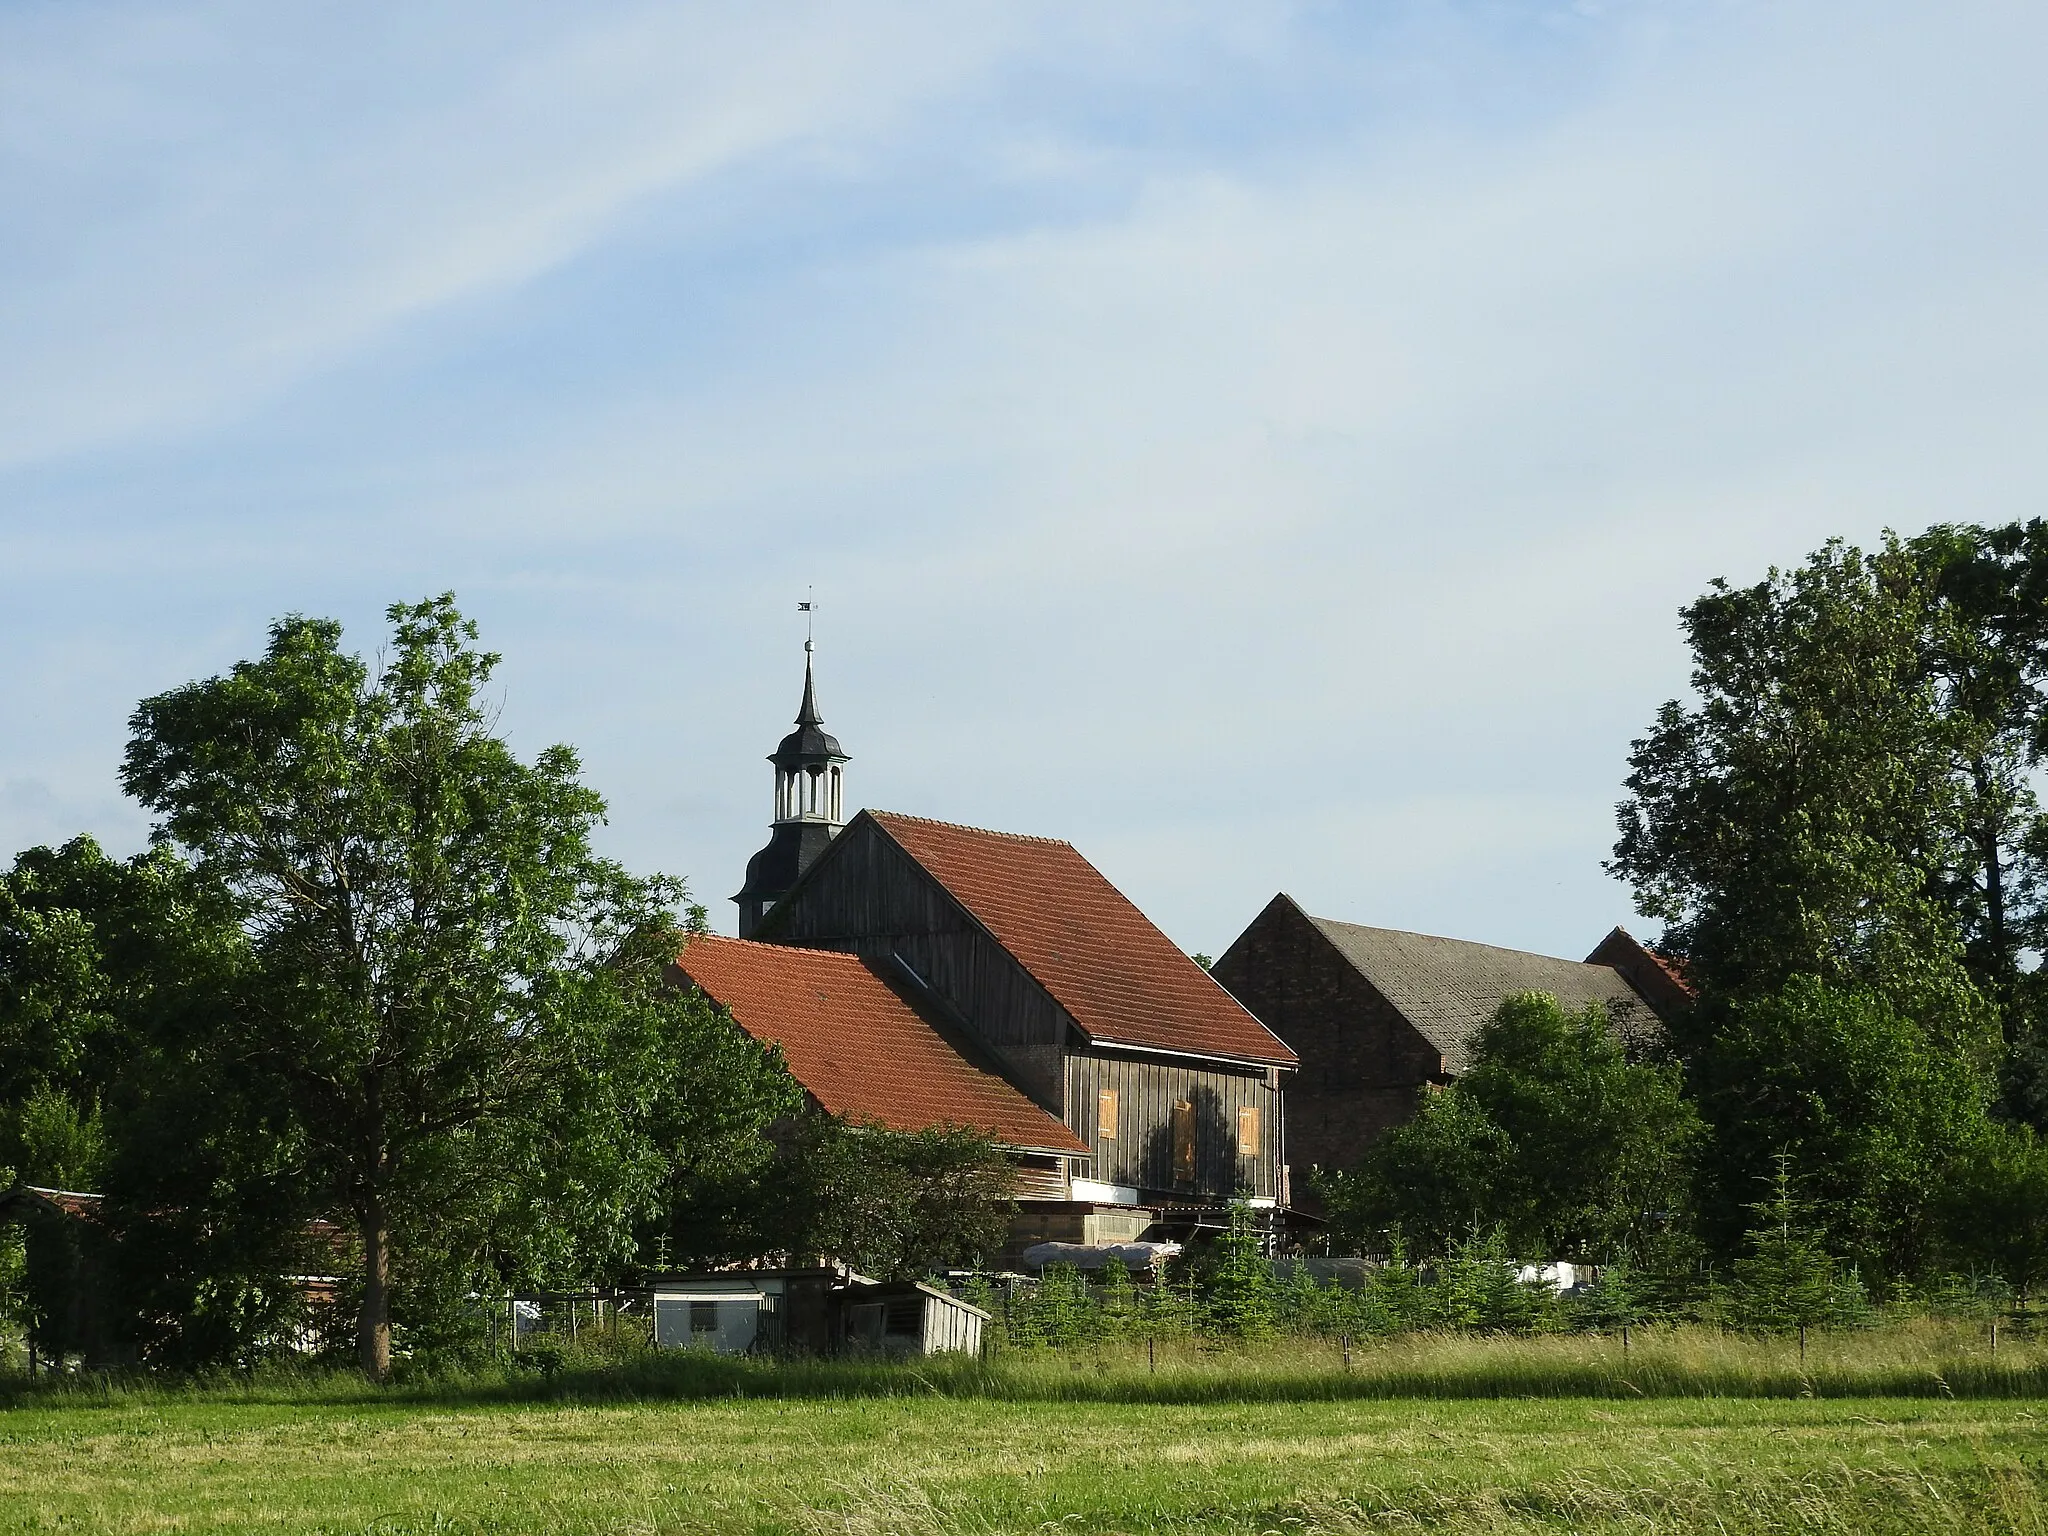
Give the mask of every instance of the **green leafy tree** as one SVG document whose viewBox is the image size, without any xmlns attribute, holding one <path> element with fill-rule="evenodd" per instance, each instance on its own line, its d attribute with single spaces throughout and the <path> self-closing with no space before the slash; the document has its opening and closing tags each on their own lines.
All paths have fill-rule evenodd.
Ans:
<svg viewBox="0 0 2048 1536">
<path fill-rule="evenodd" d="M 0 1161 L 31 1183 L 92 1184 L 99 1177 L 106 1136 L 101 1113 L 122 1077 L 133 1074 L 154 1021 L 201 978 L 217 974 L 241 939 L 224 911 L 207 903 L 187 867 L 168 849 L 158 848 L 127 862 L 110 858 L 87 836 L 60 847 L 28 849 L 0 879 Z"/>
<path fill-rule="evenodd" d="M 2035 815 L 2024 784 L 2024 682 L 2035 662 L 2013 650 L 1993 587 L 2016 591 L 2017 572 L 1975 560 L 1983 541 L 1955 532 L 1908 547 L 1892 538 L 1871 555 L 1835 542 L 1800 567 L 1739 590 L 1721 582 L 1682 615 L 1695 658 L 1693 703 L 1669 702 L 1634 751 L 1612 869 L 1632 881 L 1641 910 L 1666 922 L 1665 946 L 1682 955 L 1701 997 L 1677 1035 L 1710 1136 L 1703 1161 L 1706 1230 L 1718 1249 L 1732 1247 L 1747 1197 L 1782 1146 L 1827 1215 L 1830 1240 L 1894 1279 L 1927 1260 L 1932 1231 L 1927 1200 L 1951 1155 L 1974 1139 L 1996 1090 L 2001 1051 L 1999 998 L 2027 925 L 2018 914 L 2029 884 L 2023 853 Z"/>
<path fill-rule="evenodd" d="M 0 1110 L 0 1130 L 10 1148 L 15 1174 L 23 1182 L 49 1187 L 90 1191 L 99 1189 L 107 1149 L 103 1121 L 95 1106 L 82 1109 L 74 1098 L 43 1086 L 19 1103 Z"/>
<path fill-rule="evenodd" d="M 1447 1089 L 1425 1093 L 1416 1118 L 1376 1140 L 1355 1171 L 1323 1181 L 1342 1234 L 1361 1242 L 1396 1224 L 1431 1255 L 1448 1253 L 1462 1231 L 1498 1228 L 1515 1251 L 1545 1258 L 1602 1257 L 1623 1247 L 1667 1243 L 1688 1228 L 1692 1152 L 1700 1130 L 1674 1064 L 1629 1060 L 1605 1013 L 1596 1007 L 1570 1014 L 1546 994 L 1525 994 L 1507 999 L 1474 1039 L 1469 1069 Z"/>
<path fill-rule="evenodd" d="M 303 1252 L 303 1189 L 281 1199 L 274 1167 L 292 1144 L 294 1129 L 245 1113 L 249 1103 L 231 1092 L 232 1063 L 201 1064 L 175 1042 L 206 1039 L 249 947 L 231 909 L 170 848 L 160 846 L 128 861 L 111 860 L 87 837 L 23 853 L 0 885 L 0 1154 L 28 1182 L 102 1192 L 105 1228 L 120 1239 L 105 1252 L 126 1340 L 152 1362 L 189 1365 L 248 1360 L 285 1339 L 302 1299 L 279 1275 L 332 1269 L 333 1255 Z"/>
<path fill-rule="evenodd" d="M 1963 855 L 1937 884 L 1937 891 L 1958 916 L 1965 939 L 1965 960 L 1980 991 L 1997 1005 L 2008 1045 L 2020 1051 L 2031 1045 L 2041 1013 L 2042 981 L 2025 960 L 2048 937 L 2047 830 L 2029 779 L 2048 757 L 2048 523 L 2038 520 L 1999 527 L 1937 526 L 1911 540 L 1907 548 L 1926 574 L 1938 608 L 1925 651 L 1944 709 L 1958 719 L 1954 773 L 1961 787 Z"/>
<path fill-rule="evenodd" d="M 1318 1171 L 1315 1185 L 1329 1209 L 1333 1238 L 1360 1251 L 1371 1251 L 1388 1229 L 1399 1228 L 1418 1253 L 1428 1258 L 1448 1252 L 1460 1232 L 1492 1211 L 1498 1170 L 1515 1154 L 1511 1142 L 1477 1099 L 1453 1087 L 1423 1090 L 1414 1117 L 1376 1139 L 1352 1171 Z"/>
<path fill-rule="evenodd" d="M 373 1379 L 389 1374 L 394 1288 L 449 1293 L 492 1253 L 501 1267 L 538 1268 L 629 1251 L 633 1226 L 658 1196 L 662 1161 L 644 1134 L 654 1073 L 678 996 L 665 982 L 680 887 L 633 879 L 590 849 L 604 807 L 563 745 L 523 763 L 495 732 L 485 690 L 499 658 L 476 649 L 476 630 L 448 597 L 390 608 L 391 647 L 377 668 L 342 650 L 338 624 L 293 617 L 274 625 L 265 655 L 137 707 L 122 781 L 159 818 L 158 838 L 186 852 L 199 879 L 224 895 L 246 939 L 249 959 L 187 1056 L 218 1067 L 285 1121 L 313 1186 L 349 1217 L 361 1253 L 358 1358 Z"/>
<path fill-rule="evenodd" d="M 694 990 L 679 1011 L 678 1047 L 663 1062 L 649 1130 L 666 1163 L 661 1213 L 642 1235 L 644 1249 L 660 1243 L 669 1263 L 684 1267 L 729 1262 L 808 1248 L 817 1236 L 797 1229 L 823 1219 L 822 1205 L 831 1197 L 817 1183 L 839 1173 L 842 1162 L 859 1162 L 859 1149 L 841 1146 L 837 1133 L 822 1127 L 800 1127 L 807 1099 L 775 1048 L 757 1042 Z M 819 1161 L 806 1172 L 802 1161 L 815 1153 Z"/>
<path fill-rule="evenodd" d="M 1665 945 L 1685 957 L 1689 974 L 1708 999 L 1773 995 L 1795 974 L 1882 991 L 1905 1007 L 1955 1007 L 1972 991 L 1963 960 L 1963 928 L 1942 882 L 1972 859 L 1966 786 L 1956 764 L 1976 746 L 1977 722 L 1950 708 L 1928 658 L 1945 628 L 1939 602 L 1919 561 L 1893 539 L 1874 555 L 1834 542 L 1802 566 L 1740 590 L 1720 581 L 1681 616 L 1694 657 L 1694 704 L 1666 703 L 1650 733 L 1634 745 L 1612 869 L 1632 883 L 1640 910 L 1665 922 Z"/>
<path fill-rule="evenodd" d="M 1726 1009 L 1720 1031 L 1697 1052 L 1692 1078 L 1703 1108 L 1715 1125 L 1724 1191 L 1769 1178 L 1782 1157 L 1813 1200 L 1828 1243 L 1885 1277 L 1909 1277 L 1930 1262 L 1939 1233 L 1938 1197 L 1951 1164 L 1987 1135 L 1988 1083 L 1982 1065 L 1874 991 L 1831 985 L 1811 976 L 1792 978 L 1775 996 L 1740 1000 Z"/>
<path fill-rule="evenodd" d="M 2027 1125 L 1992 1127 L 1953 1163 L 1940 1199 L 1946 1252 L 1951 1261 L 1998 1276 L 2023 1298 L 2033 1294 L 2048 1277 L 2048 1145 Z"/>
<path fill-rule="evenodd" d="M 770 1249 L 794 1256 L 833 1255 L 863 1272 L 885 1278 L 912 1278 L 953 1267 L 978 1267 L 1001 1247 L 1008 1234 L 1015 1174 L 1009 1159 L 985 1132 L 951 1125 L 905 1133 L 810 1113 L 785 1126 L 775 1164 L 759 1187 L 764 1219 L 775 1234 Z"/>
</svg>

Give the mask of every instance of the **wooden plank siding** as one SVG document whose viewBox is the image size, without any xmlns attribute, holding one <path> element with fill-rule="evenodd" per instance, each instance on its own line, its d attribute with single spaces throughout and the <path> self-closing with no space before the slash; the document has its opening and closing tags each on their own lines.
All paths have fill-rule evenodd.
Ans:
<svg viewBox="0 0 2048 1536">
<path fill-rule="evenodd" d="M 1027 1096 L 1056 1116 L 1065 1110 L 1062 1060 L 1067 1043 L 1079 1033 L 1072 1020 L 1021 966 L 963 911 L 949 894 L 871 823 L 857 821 L 828 850 L 829 869 L 821 869 L 766 918 L 756 936 L 767 941 L 842 950 L 885 968 L 892 954 L 900 956 L 938 994 Z"/>
<path fill-rule="evenodd" d="M 1081 1050 L 1067 1056 L 1067 1123 L 1096 1149 L 1088 1177 L 1161 1195 L 1225 1197 L 1237 1194 L 1278 1198 L 1281 1137 L 1280 1093 L 1264 1071 L 1231 1072 L 1101 1050 Z M 1195 1178 L 1192 1186 L 1176 1183 L 1173 1167 L 1173 1108 L 1178 1101 L 1193 1105 L 1195 1132 Z M 1260 1152 L 1250 1157 L 1238 1153 L 1238 1113 L 1241 1108 L 1256 1108 L 1260 1119 Z M 1103 1138 L 1097 1109 L 1105 1088 L 1117 1093 L 1118 1126 L 1114 1139 Z"/>
<path fill-rule="evenodd" d="M 1076 1163 L 1074 1173 L 1166 1198 L 1217 1199 L 1240 1194 L 1284 1199 L 1280 1175 L 1283 1128 L 1277 1071 L 1211 1057 L 1182 1059 L 1095 1048 L 1082 1028 L 935 878 L 870 821 L 855 820 L 786 897 L 764 917 L 754 936 L 762 941 L 851 952 L 880 967 L 900 956 L 1021 1092 L 1072 1127 L 1094 1150 L 1093 1166 Z M 1172 1167 L 1172 1106 L 1177 1101 L 1194 1105 L 1196 1168 L 1193 1184 L 1175 1182 Z M 1120 1135 L 1112 1142 L 1097 1137 L 1097 1092 L 1112 1087 L 1120 1096 Z M 1259 1109 L 1261 1150 L 1254 1157 L 1237 1154 L 1237 1111 L 1245 1106 Z M 1033 1169 L 1024 1199 L 1052 1196 L 1051 1182 Z"/>
</svg>

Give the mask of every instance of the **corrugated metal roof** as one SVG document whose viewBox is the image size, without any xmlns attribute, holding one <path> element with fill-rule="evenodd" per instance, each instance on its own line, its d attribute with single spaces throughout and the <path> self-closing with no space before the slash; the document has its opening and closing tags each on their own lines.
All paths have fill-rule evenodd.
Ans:
<svg viewBox="0 0 2048 1536">
<path fill-rule="evenodd" d="M 1089 1149 L 1066 1124 L 1032 1102 L 1000 1075 L 969 1060 L 892 984 L 856 956 L 705 935 L 689 938 L 676 962 L 677 969 L 757 1039 L 778 1045 L 794 1077 L 827 1112 L 910 1132 L 950 1123 L 985 1130 L 1003 1144 L 1018 1149 L 1087 1153 Z"/>
<path fill-rule="evenodd" d="M 1473 942 L 1365 926 L 1313 917 L 1309 918 L 1334 946 L 1443 1056 L 1448 1071 L 1463 1071 L 1472 1039 L 1508 996 L 1530 991 L 1550 993 L 1569 1011 L 1601 1003 L 1621 1029 L 1653 1017 L 1634 989 L 1611 967 L 1501 948 Z"/>
<path fill-rule="evenodd" d="M 1102 1042 L 1292 1066 L 1297 1059 L 1292 1051 L 1185 954 L 1068 842 L 971 828 L 893 813 L 866 813 L 961 904 L 1091 1037 Z"/>
</svg>

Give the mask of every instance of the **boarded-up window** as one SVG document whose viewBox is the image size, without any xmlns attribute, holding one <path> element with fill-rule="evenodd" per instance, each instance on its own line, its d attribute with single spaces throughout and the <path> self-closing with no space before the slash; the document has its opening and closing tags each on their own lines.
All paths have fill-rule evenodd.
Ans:
<svg viewBox="0 0 2048 1536">
<path fill-rule="evenodd" d="M 1196 1139 L 1194 1106 L 1187 1100 L 1178 1100 L 1172 1106 L 1173 1177 L 1177 1184 L 1194 1184 L 1196 1170 Z"/>
<path fill-rule="evenodd" d="M 1261 1151 L 1261 1110 L 1256 1106 L 1240 1106 L 1237 1112 L 1237 1150 L 1241 1156 L 1257 1156 Z"/>
<path fill-rule="evenodd" d="M 887 1303 L 884 1330 L 887 1334 L 908 1337 L 921 1337 L 923 1320 L 923 1299 L 919 1296 L 892 1299 Z"/>
<path fill-rule="evenodd" d="M 1119 1090 L 1111 1087 L 1098 1090 L 1098 1135 L 1101 1139 L 1116 1140 L 1118 1132 Z"/>
</svg>

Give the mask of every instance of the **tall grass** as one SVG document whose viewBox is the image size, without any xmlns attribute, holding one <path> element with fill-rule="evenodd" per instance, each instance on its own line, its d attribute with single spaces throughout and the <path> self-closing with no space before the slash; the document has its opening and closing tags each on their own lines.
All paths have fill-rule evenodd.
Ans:
<svg viewBox="0 0 2048 1536">
<path fill-rule="evenodd" d="M 2048 1398 L 2048 1342 L 2003 1338 L 1994 1351 L 1987 1329 L 1970 1323 L 1922 1319 L 1875 1330 L 1811 1334 L 1803 1351 L 1793 1338 L 1756 1338 L 1691 1325 L 1632 1329 L 1630 1334 L 1507 1336 L 1407 1333 L 1349 1342 L 1287 1339 L 1230 1343 L 1136 1340 L 1067 1349 L 1008 1350 L 987 1361 L 957 1355 L 905 1361 L 868 1358 L 782 1359 L 649 1351 L 612 1359 L 553 1350 L 546 1374 L 517 1365 L 371 1387 L 350 1373 L 265 1370 L 252 1375 L 193 1379 L 74 1377 L 36 1386 L 17 1380 L 0 1389 L 0 1404 L 48 1406 L 199 1397 L 258 1402 L 662 1401 L 713 1398 L 864 1398 L 933 1396 L 1021 1402 L 1201 1403 L 1424 1399 L 1553 1398 Z"/>
</svg>

